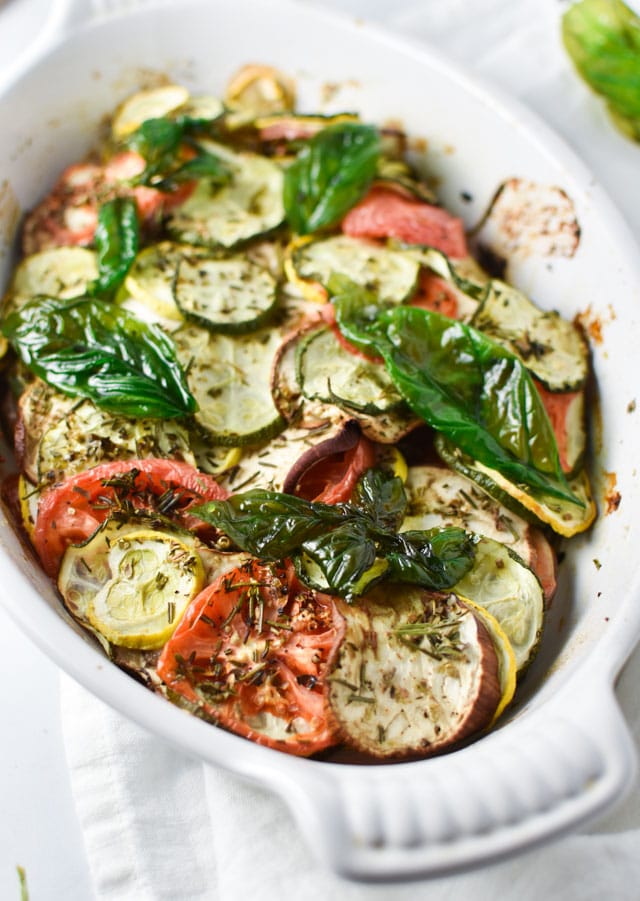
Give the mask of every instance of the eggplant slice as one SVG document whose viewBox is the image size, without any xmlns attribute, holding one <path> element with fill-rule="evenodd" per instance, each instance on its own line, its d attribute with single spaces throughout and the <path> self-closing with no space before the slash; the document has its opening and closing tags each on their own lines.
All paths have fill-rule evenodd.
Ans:
<svg viewBox="0 0 640 901">
<path fill-rule="evenodd" d="M 491 722 L 502 697 L 499 657 L 490 634 L 478 615 L 455 595 L 403 586 L 387 587 L 383 590 L 377 589 L 355 606 L 340 605 L 346 621 L 346 631 L 335 666 L 330 677 L 329 700 L 347 744 L 376 758 L 397 759 L 420 757 L 440 751 L 479 731 Z"/>
</svg>

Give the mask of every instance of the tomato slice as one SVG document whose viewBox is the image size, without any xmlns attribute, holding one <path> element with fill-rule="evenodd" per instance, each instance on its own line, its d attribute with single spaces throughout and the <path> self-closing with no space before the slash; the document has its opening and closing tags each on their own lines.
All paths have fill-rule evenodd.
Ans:
<svg viewBox="0 0 640 901">
<path fill-rule="evenodd" d="M 411 300 L 410 305 L 434 311 L 453 319 L 458 318 L 458 301 L 455 291 L 445 280 L 428 270 L 424 270 L 420 276 L 418 290 Z"/>
<path fill-rule="evenodd" d="M 353 237 L 378 238 L 394 238 L 408 243 L 427 245 L 438 249 L 454 259 L 468 256 L 463 222 L 443 209 L 406 196 L 390 188 L 374 187 L 360 202 L 347 213 L 342 222 L 342 232 Z"/>
<path fill-rule="evenodd" d="M 219 724 L 254 742 L 299 756 L 309 756 L 338 742 L 340 736 L 329 705 L 326 678 L 345 631 L 344 620 L 331 597 L 301 587 L 292 566 L 269 565 L 252 560 L 215 580 L 192 601 L 161 654 L 156 671 L 167 687 Z"/>
<path fill-rule="evenodd" d="M 228 494 L 213 478 L 180 461 L 149 458 L 133 460 L 108 462 L 70 477 L 60 484 L 48 489 L 40 499 L 33 537 L 34 545 L 46 572 L 54 578 L 57 574 L 66 546 L 84 541 L 117 508 L 161 513 L 181 524 L 196 530 L 209 528 L 189 514 L 190 507 L 204 501 L 227 498 Z"/>
<path fill-rule="evenodd" d="M 571 446 L 575 437 L 571 432 L 576 429 L 575 413 L 572 406 L 581 401 L 582 390 L 574 391 L 550 392 L 541 382 L 535 379 L 535 383 L 548 416 L 556 438 L 561 466 L 565 473 L 570 473 L 575 465 L 575 461 L 569 458 Z"/>
<path fill-rule="evenodd" d="M 311 501 L 315 501 L 331 504 L 346 502 L 350 499 L 356 484 L 365 471 L 375 465 L 376 457 L 374 444 L 362 435 L 353 448 L 337 453 L 318 461 L 307 470 L 298 483 L 295 494 Z"/>
</svg>

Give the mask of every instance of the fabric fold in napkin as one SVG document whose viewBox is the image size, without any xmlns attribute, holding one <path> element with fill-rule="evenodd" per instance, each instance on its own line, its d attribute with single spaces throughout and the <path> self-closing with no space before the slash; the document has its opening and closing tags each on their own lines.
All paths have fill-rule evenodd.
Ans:
<svg viewBox="0 0 640 901">
<path fill-rule="evenodd" d="M 618 810 L 595 825 L 589 833 L 571 836 L 540 849 L 492 867 L 432 882 L 394 886 L 366 886 L 343 882 L 321 868 L 302 840 L 283 801 L 230 775 L 193 761 L 121 717 L 63 675 L 61 689 L 63 729 L 74 796 L 98 901 L 233 901 L 246 897 L 260 901 L 326 901 L 329 897 L 344 901 L 406 901 L 428 897 L 429 901 L 516 899 L 520 901 L 603 901 L 638 901 L 640 882 L 640 800 L 637 790 Z M 590 166 L 614 153 L 618 141 L 594 99 L 575 78 L 559 44 L 558 33 L 562 4 L 551 0 L 422 0 L 418 2 L 375 0 L 325 0 L 323 5 L 379 21 L 416 39 L 423 38 L 529 104 L 564 133 L 578 151 L 588 150 Z M 626 718 L 640 748 L 640 652 L 636 652 L 620 681 L 619 694 Z M 640 186 L 637 178 L 620 186 L 619 200 L 627 212 L 640 209 Z M 614 187 L 615 171 L 596 172 L 610 190 Z M 640 214 L 631 222 L 640 233 Z M 599 135 L 603 148 L 594 145 L 594 135 Z"/>
</svg>

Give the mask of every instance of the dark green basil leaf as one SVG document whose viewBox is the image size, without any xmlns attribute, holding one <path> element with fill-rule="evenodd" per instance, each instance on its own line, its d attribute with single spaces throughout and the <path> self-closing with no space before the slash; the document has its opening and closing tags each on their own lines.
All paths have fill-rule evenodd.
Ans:
<svg viewBox="0 0 640 901">
<path fill-rule="evenodd" d="M 382 471 L 369 470 L 360 481 L 350 503 L 329 505 L 264 490 L 255 490 L 232 496 L 224 501 L 213 501 L 193 508 L 192 512 L 224 532 L 240 548 L 263 559 L 275 561 L 292 556 L 300 578 L 311 587 L 329 591 L 350 600 L 366 591 L 383 578 L 414 583 L 429 588 L 451 588 L 472 566 L 475 550 L 475 539 L 460 529 L 431 530 L 397 535 L 395 531 L 406 507 L 406 499 L 401 480 Z"/>
<path fill-rule="evenodd" d="M 185 118 L 177 121 L 169 118 L 155 118 L 144 121 L 127 140 L 128 145 L 146 159 L 146 166 L 142 173 L 135 178 L 135 183 L 166 191 L 174 190 L 177 185 L 186 181 L 204 178 L 214 180 L 216 184 L 225 184 L 231 179 L 231 172 L 228 166 L 220 159 L 192 140 L 189 133 L 193 130 L 191 120 Z M 183 150 L 186 145 L 194 155 L 185 160 Z"/>
<path fill-rule="evenodd" d="M 98 260 L 98 277 L 91 287 L 91 293 L 103 296 L 111 296 L 121 284 L 138 252 L 139 242 L 139 225 L 135 200 L 128 197 L 116 198 L 101 205 L 98 214 L 98 221 L 94 238 Z"/>
<path fill-rule="evenodd" d="M 351 504 L 367 515 L 383 529 L 392 531 L 398 528 L 404 518 L 407 506 L 407 499 L 402 480 L 378 469 L 370 469 L 361 478 L 356 485 L 351 500 Z"/>
<path fill-rule="evenodd" d="M 380 134 L 374 127 L 353 123 L 343 123 L 331 126 L 319 132 L 300 150 L 296 159 L 285 171 L 284 186 L 284 203 L 287 219 L 292 229 L 299 234 L 307 234 L 335 224 L 361 199 L 374 178 L 380 153 Z"/>
<path fill-rule="evenodd" d="M 69 395 L 90 398 L 97 405 L 111 412 L 132 417 L 172 418 L 194 412 L 197 405 L 187 386 L 184 373 L 177 360 L 172 340 L 160 328 L 142 322 L 121 308 L 90 297 L 67 299 L 37 297 L 9 315 L 3 325 L 3 332 L 27 367 L 50 384 Z"/>
<path fill-rule="evenodd" d="M 340 506 L 312 503 L 294 496 L 260 489 L 233 495 L 224 501 L 212 501 L 194 508 L 194 513 L 223 531 L 240 548 L 263 559 L 278 560 L 290 555 L 307 539 L 319 534 L 329 525 L 336 525 L 342 522 L 344 517 Z"/>
<path fill-rule="evenodd" d="M 640 141 L 640 18 L 621 0 L 582 0 L 569 7 L 562 19 L 562 35 L 565 47 L 578 72 L 591 88 L 603 97 L 616 125 L 632 139 Z"/>
<path fill-rule="evenodd" d="M 510 480 L 581 505 L 580 501 L 572 494 L 560 465 L 555 436 L 537 389 L 522 362 L 504 348 L 471 327 L 428 310 L 412 307 L 398 307 L 381 313 L 378 321 L 376 345 L 396 386 L 412 410 L 435 429 L 446 435 L 461 449 L 486 465 L 499 470 Z"/>
<path fill-rule="evenodd" d="M 393 548 L 386 553 L 386 558 L 389 564 L 389 578 L 394 581 L 416 584 L 442 590 L 452 587 L 466 574 L 471 567 L 475 551 L 476 538 L 458 527 L 404 532 L 399 534 Z"/>
</svg>

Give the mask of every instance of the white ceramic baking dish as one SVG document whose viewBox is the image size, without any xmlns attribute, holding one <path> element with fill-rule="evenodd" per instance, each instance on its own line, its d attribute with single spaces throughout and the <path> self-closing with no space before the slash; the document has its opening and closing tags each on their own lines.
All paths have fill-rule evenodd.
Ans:
<svg viewBox="0 0 640 901">
<path fill-rule="evenodd" d="M 90 3 L 60 3 L 38 47 L 18 66 L 0 96 L 0 282 L 6 283 L 20 212 L 32 206 L 65 165 L 81 157 L 95 141 L 98 122 L 119 100 L 159 71 L 200 90 L 217 92 L 240 64 L 258 61 L 274 64 L 297 78 L 302 108 L 318 109 L 327 82 L 335 86 L 331 108 L 356 108 L 370 121 L 400 120 L 412 134 L 428 139 L 430 171 L 440 179 L 442 200 L 470 224 L 476 221 L 500 181 L 515 175 L 563 188 L 575 204 L 582 235 L 575 257 L 550 260 L 532 256 L 511 267 L 513 278 L 542 304 L 571 316 L 586 309 L 604 337 L 592 347 L 598 399 L 593 415 L 598 425 L 593 473 L 599 496 L 614 484 L 622 499 L 617 511 L 601 516 L 590 535 L 569 543 L 542 649 L 520 692 L 518 703 L 495 732 L 448 756 L 403 764 L 360 767 L 293 758 L 258 746 L 199 721 L 155 696 L 115 667 L 66 618 L 53 589 L 5 522 L 2 526 L 0 595 L 10 614 L 51 658 L 100 698 L 166 740 L 212 764 L 222 766 L 277 791 L 288 802 L 312 848 L 332 869 L 352 877 L 373 880 L 442 874 L 496 860 L 578 827 L 619 798 L 632 781 L 636 760 L 613 693 L 613 681 L 640 634 L 640 586 L 634 526 L 640 515 L 640 490 L 636 472 L 640 430 L 627 370 L 639 347 L 640 274 L 637 249 L 614 209 L 576 157 L 533 115 L 477 85 L 433 51 L 289 0 L 187 0 L 132 9 L 128 14 L 95 16 Z"/>
</svg>

